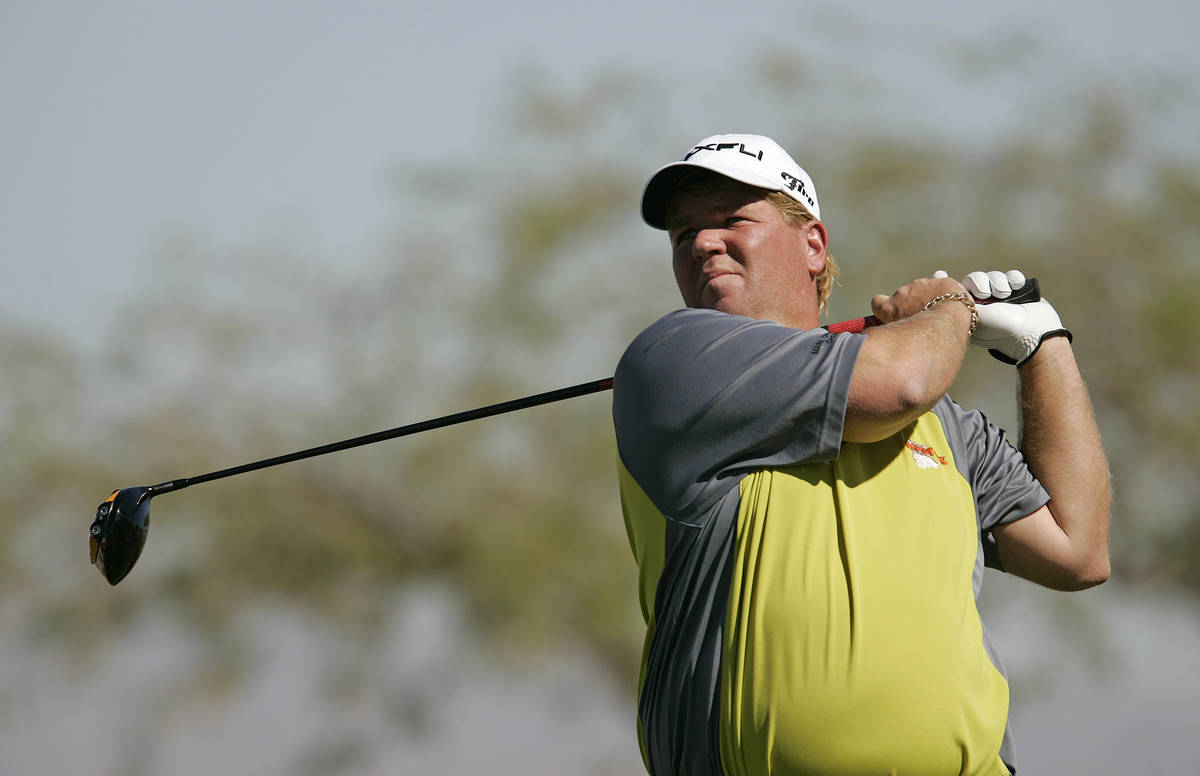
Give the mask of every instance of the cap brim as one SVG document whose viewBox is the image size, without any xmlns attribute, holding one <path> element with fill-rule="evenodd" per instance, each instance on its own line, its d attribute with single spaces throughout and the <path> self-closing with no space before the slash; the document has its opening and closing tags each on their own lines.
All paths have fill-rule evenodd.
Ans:
<svg viewBox="0 0 1200 776">
<path fill-rule="evenodd" d="M 651 176 L 643 191 L 641 206 L 643 220 L 653 228 L 666 230 L 666 214 L 670 198 L 680 182 L 688 173 L 701 169 L 710 171 L 748 185 L 770 191 L 779 191 L 783 189 L 782 185 L 776 182 L 744 170 L 730 170 L 693 162 L 681 161 L 663 166 Z"/>
</svg>

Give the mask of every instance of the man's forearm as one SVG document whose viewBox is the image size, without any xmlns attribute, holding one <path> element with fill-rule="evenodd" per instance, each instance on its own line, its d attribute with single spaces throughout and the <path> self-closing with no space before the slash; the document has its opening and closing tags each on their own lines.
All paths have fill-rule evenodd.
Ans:
<svg viewBox="0 0 1200 776">
<path fill-rule="evenodd" d="M 1086 579 L 1103 580 L 1109 573 L 1108 541 L 1110 501 L 1110 480 L 1108 466 L 1085 383 L 1079 372 L 1069 341 L 1061 336 L 1044 340 L 1038 351 L 1019 368 L 1022 436 L 1021 447 L 1031 470 L 1051 495 L 1050 510 L 1055 520 L 1069 539 L 1078 575 Z"/>
<path fill-rule="evenodd" d="M 907 425 L 932 407 L 949 389 L 962 363 L 968 344 L 968 332 L 971 319 L 969 309 L 957 303 L 950 303 L 866 332 L 867 340 L 861 349 L 851 386 L 843 439 L 854 442 L 873 442 L 886 437 Z"/>
<path fill-rule="evenodd" d="M 944 277 L 919 278 L 903 286 L 890 296 L 880 294 L 872 299 L 872 313 L 887 325 L 866 330 L 867 338 L 860 351 L 851 382 L 843 440 L 853 442 L 874 442 L 887 437 L 904 427 L 932 407 L 949 388 L 962 363 L 975 314 L 973 306 L 961 283 Z"/>
</svg>

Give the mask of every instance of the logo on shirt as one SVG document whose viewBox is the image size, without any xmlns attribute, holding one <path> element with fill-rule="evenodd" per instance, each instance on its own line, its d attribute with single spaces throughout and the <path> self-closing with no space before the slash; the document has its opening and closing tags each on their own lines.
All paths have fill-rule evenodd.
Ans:
<svg viewBox="0 0 1200 776">
<path fill-rule="evenodd" d="M 818 338 L 811 350 L 811 355 L 817 355 L 824 345 L 832 341 L 835 335 L 832 333 L 827 331 Z"/>
<path fill-rule="evenodd" d="M 924 446 L 917 443 L 912 440 L 907 440 L 905 445 L 911 452 L 915 462 L 919 468 L 926 469 L 932 469 L 947 465 L 947 460 L 943 457 L 937 454 L 935 450 L 930 446 Z"/>
</svg>

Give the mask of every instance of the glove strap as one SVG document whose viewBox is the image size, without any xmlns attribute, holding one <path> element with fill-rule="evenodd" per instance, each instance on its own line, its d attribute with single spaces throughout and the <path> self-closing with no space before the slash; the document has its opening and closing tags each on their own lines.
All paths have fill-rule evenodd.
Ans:
<svg viewBox="0 0 1200 776">
<path fill-rule="evenodd" d="M 1019 362 L 998 350 L 992 349 L 988 350 L 989 354 L 998 360 L 1009 365 L 1020 366 L 1027 362 L 1037 351 L 1046 339 L 1057 336 L 1063 336 L 1067 338 L 1069 342 L 1073 342 L 1073 336 L 1069 330 L 1063 328 L 1050 331 L 1043 334 L 1034 348 L 1028 355 Z"/>
</svg>

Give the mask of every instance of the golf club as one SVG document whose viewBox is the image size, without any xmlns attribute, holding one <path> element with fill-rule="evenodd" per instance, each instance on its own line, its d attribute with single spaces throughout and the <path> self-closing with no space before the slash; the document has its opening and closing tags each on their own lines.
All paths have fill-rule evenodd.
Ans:
<svg viewBox="0 0 1200 776">
<path fill-rule="evenodd" d="M 196 476 L 171 480 L 147 487 L 132 487 L 116 490 L 99 505 L 89 530 L 90 553 L 91 561 L 111 585 L 116 585 L 128 574 L 140 556 L 146 540 L 149 524 L 149 501 L 155 496 L 183 489 L 189 486 L 348 449 L 611 389 L 613 377 L 601 379 L 352 438 Z M 858 333 L 881 322 L 874 315 L 827 325 L 826 329 L 833 333 Z M 1004 301 L 1011 303 L 1035 302 L 1041 299 L 1037 281 L 1031 278 L 1022 289 Z"/>
</svg>

